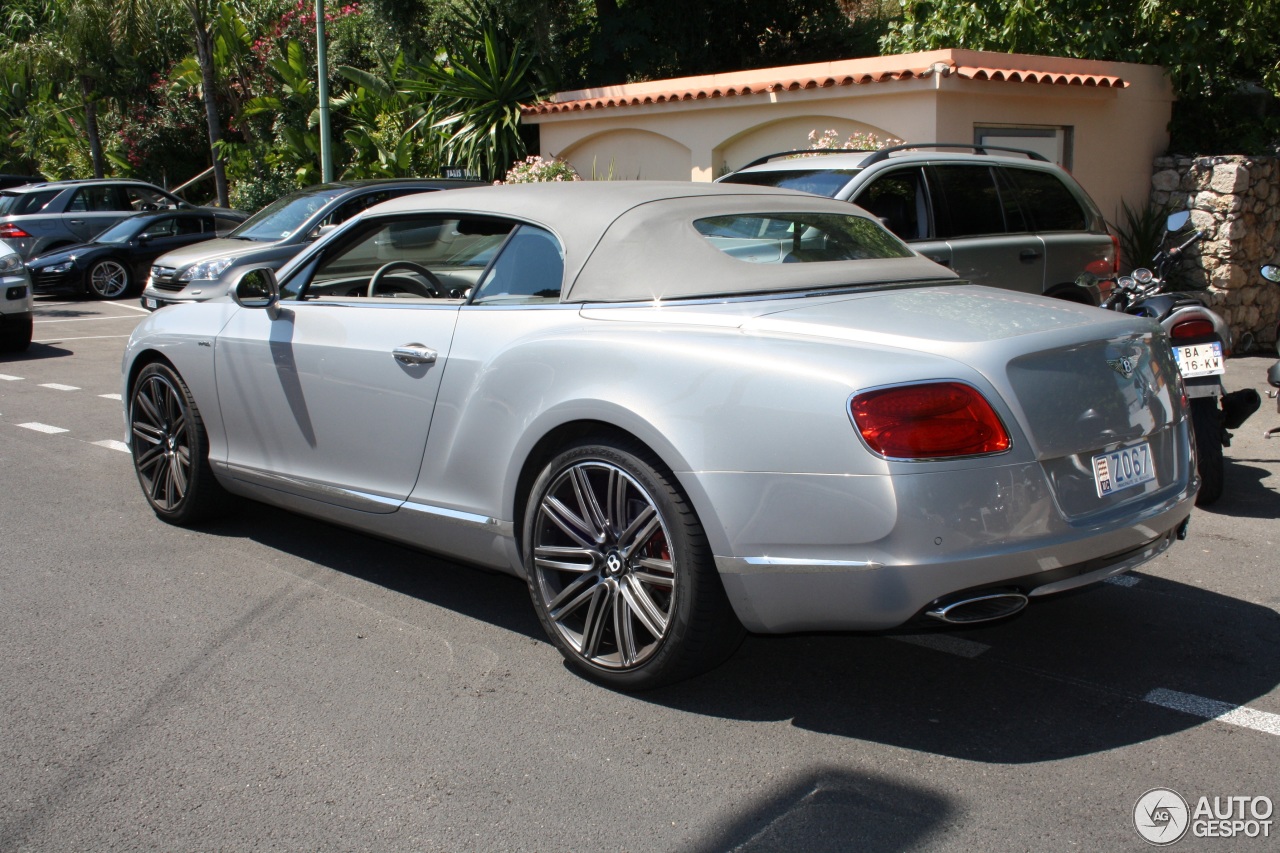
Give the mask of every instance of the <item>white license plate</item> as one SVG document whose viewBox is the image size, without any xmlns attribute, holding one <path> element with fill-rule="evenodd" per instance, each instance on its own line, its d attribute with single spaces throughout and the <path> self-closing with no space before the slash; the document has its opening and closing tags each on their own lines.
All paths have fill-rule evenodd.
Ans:
<svg viewBox="0 0 1280 853">
<path fill-rule="evenodd" d="M 151 309 L 155 309 L 158 307 L 158 303 L 156 299 L 147 297 L 144 300 L 144 307 Z"/>
<path fill-rule="evenodd" d="M 1184 377 L 1224 374 L 1222 347 L 1220 341 L 1200 344 L 1175 346 L 1174 351 L 1180 374 Z"/>
<path fill-rule="evenodd" d="M 1096 488 L 1098 496 L 1102 497 L 1124 489 L 1154 480 L 1156 476 L 1150 448 L 1147 442 L 1094 456 L 1092 461 Z"/>
</svg>

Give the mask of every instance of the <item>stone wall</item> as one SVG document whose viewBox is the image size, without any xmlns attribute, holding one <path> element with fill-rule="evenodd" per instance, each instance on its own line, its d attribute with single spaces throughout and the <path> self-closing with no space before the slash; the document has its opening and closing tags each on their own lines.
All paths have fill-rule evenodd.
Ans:
<svg viewBox="0 0 1280 853">
<path fill-rule="evenodd" d="M 1238 350 L 1252 339 L 1258 346 L 1275 343 L 1280 312 L 1280 286 L 1263 280 L 1257 271 L 1265 263 L 1280 262 L 1280 157 L 1219 156 L 1192 158 L 1157 158 L 1154 164 L 1152 201 L 1173 211 L 1189 208 L 1194 226 L 1206 232 L 1205 237 L 1188 251 L 1182 268 L 1193 285 L 1206 288 L 1203 299 L 1230 323 Z"/>
</svg>

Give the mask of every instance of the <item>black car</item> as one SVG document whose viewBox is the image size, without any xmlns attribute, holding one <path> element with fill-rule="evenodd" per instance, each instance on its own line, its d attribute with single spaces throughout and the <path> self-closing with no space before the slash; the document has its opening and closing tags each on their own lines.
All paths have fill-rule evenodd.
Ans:
<svg viewBox="0 0 1280 853">
<path fill-rule="evenodd" d="M 184 246 L 217 237 L 245 218 L 245 214 L 235 211 L 190 210 L 141 213 L 130 216 L 107 229 L 90 242 L 64 247 L 31 259 L 27 263 L 35 293 L 67 292 L 102 299 L 117 299 L 126 295 L 135 285 L 145 282 L 151 263 L 162 254 Z"/>
</svg>

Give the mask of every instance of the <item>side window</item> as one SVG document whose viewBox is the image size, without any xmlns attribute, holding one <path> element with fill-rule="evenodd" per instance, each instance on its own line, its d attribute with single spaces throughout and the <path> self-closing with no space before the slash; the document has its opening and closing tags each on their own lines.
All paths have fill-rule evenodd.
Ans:
<svg viewBox="0 0 1280 853">
<path fill-rule="evenodd" d="M 208 218 L 204 217 L 183 216 L 175 218 L 175 234 L 185 236 L 203 233 L 209 231 Z"/>
<path fill-rule="evenodd" d="M 164 217 L 155 221 L 148 225 L 145 231 L 145 236 L 152 238 L 168 237 L 172 236 L 176 233 L 177 223 L 174 217 Z"/>
<path fill-rule="evenodd" d="M 138 211 L 148 211 L 173 209 L 177 206 L 171 199 L 145 187 L 128 186 L 121 188 L 127 201 L 127 209 Z"/>
<path fill-rule="evenodd" d="M 990 167 L 985 165 L 978 166 L 945 164 L 929 167 L 931 187 L 937 190 L 933 198 L 943 198 L 940 213 L 936 208 L 938 237 L 949 238 L 1001 234 L 1006 232 L 1003 203 Z"/>
<path fill-rule="evenodd" d="M 455 218 L 439 214 L 372 218 L 345 234 L 339 243 L 330 243 L 321 254 L 283 284 L 282 299 L 350 298 L 461 298 L 475 286 L 515 224 L 504 220 Z"/>
<path fill-rule="evenodd" d="M 104 186 L 92 186 L 82 188 L 76 191 L 68 210 L 72 212 L 105 212 L 119 210 L 117 195 L 112 187 Z"/>
<path fill-rule="evenodd" d="M 472 299 L 472 304 L 501 304 L 547 302 L 559 302 L 564 272 L 563 253 L 557 239 L 550 232 L 534 226 L 520 225 L 512 235 L 489 270 Z"/>
<path fill-rule="evenodd" d="M 1015 187 L 1024 208 L 1033 221 L 1032 226 L 1036 231 L 1087 231 L 1087 217 L 1080 204 L 1067 186 L 1054 174 L 1037 170 L 1018 168 L 1003 168 L 1002 171 Z"/>
<path fill-rule="evenodd" d="M 928 211 L 928 197 L 921 170 L 913 168 L 897 170 L 878 177 L 855 198 L 854 202 L 878 218 L 898 237 L 907 241 L 930 238 L 931 234 Z"/>
<path fill-rule="evenodd" d="M 236 219 L 215 213 L 212 220 L 205 219 L 204 231 L 214 231 L 219 234 L 230 231 L 240 225 L 242 220 Z"/>
<path fill-rule="evenodd" d="M 7 212 L 13 214 L 33 214 L 39 212 L 59 194 L 59 190 L 32 192 L 17 197 L 18 201 Z"/>
</svg>

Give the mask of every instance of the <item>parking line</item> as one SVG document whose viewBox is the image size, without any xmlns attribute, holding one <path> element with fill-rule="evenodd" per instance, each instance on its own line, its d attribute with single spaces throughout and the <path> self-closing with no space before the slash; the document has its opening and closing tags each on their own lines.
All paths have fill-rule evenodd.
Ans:
<svg viewBox="0 0 1280 853">
<path fill-rule="evenodd" d="M 15 376 L 4 374 L 0 374 L 0 381 L 21 381 L 22 377 Z"/>
<path fill-rule="evenodd" d="M 45 344 L 58 343 L 69 341 L 96 339 L 125 338 L 129 338 L 131 335 L 109 335 L 105 336 L 66 337 L 49 339 L 33 340 L 33 343 Z"/>
<path fill-rule="evenodd" d="M 122 396 L 118 393 L 112 393 L 108 394 L 104 394 L 98 395 L 99 397 L 116 401 L 122 401 Z"/>
<path fill-rule="evenodd" d="M 65 318 L 42 320 L 34 320 L 34 324 L 62 323 L 95 321 L 112 320 L 121 319 L 136 320 L 138 319 L 127 315 L 105 315 L 101 316 L 70 318 Z"/>
<path fill-rule="evenodd" d="M 988 645 L 947 634 L 910 634 L 908 635 L 892 635 L 890 639 L 946 653 L 968 658 L 975 658 L 992 648 Z"/>
<path fill-rule="evenodd" d="M 82 390 L 78 387 L 56 383 L 42 383 L 37 387 L 43 387 L 63 391 L 75 391 Z"/>
<path fill-rule="evenodd" d="M 1151 690 L 1143 699 L 1148 703 L 1194 716 L 1219 721 L 1265 733 L 1280 736 L 1280 715 L 1163 688 Z"/>
<path fill-rule="evenodd" d="M 119 451 L 128 453 L 129 449 L 128 445 L 121 441 L 117 440 L 104 440 L 91 442 L 93 445 Z"/>
<path fill-rule="evenodd" d="M 69 432 L 69 430 L 37 422 L 29 422 L 16 425 L 20 427 L 48 434 L 56 434 Z"/>
</svg>

